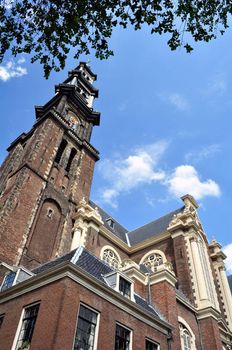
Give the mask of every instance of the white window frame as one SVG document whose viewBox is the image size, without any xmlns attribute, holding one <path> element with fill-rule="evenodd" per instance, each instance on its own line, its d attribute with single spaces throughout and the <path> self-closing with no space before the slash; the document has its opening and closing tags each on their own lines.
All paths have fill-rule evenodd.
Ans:
<svg viewBox="0 0 232 350">
<path fill-rule="evenodd" d="M 196 341 L 195 336 L 190 326 L 189 325 L 182 317 L 178 316 L 178 320 L 179 324 L 182 324 L 186 329 L 189 333 L 190 334 L 191 344 L 191 350 L 196 350 Z M 181 348 L 182 349 L 184 349 L 184 342 L 183 337 L 180 331 Z"/>
<path fill-rule="evenodd" d="M 144 264 L 144 262 L 149 256 L 154 255 L 156 254 L 161 256 L 162 260 L 162 264 L 158 265 L 157 266 L 157 267 L 163 265 L 167 262 L 166 256 L 165 255 L 162 251 L 158 250 L 154 249 L 156 250 L 152 250 L 145 254 L 140 261 L 139 265 Z"/>
<path fill-rule="evenodd" d="M 40 302 L 37 302 L 24 306 L 22 311 L 21 314 L 17 328 L 15 335 L 15 337 L 12 345 L 11 350 L 17 350 L 16 346 L 18 341 L 19 335 L 21 330 L 23 319 L 25 314 L 25 310 L 28 308 L 38 305 L 40 305 Z"/>
<path fill-rule="evenodd" d="M 108 274 L 103 276 L 105 281 L 106 281 L 107 285 L 111 287 L 115 290 L 120 294 L 126 298 L 130 300 L 135 301 L 134 296 L 134 281 L 126 275 L 120 271 L 113 271 L 109 273 Z M 131 294 L 130 298 L 128 298 L 121 293 L 119 289 L 119 285 L 120 277 L 124 279 L 130 283 L 131 285 Z M 110 285 L 107 279 L 113 275 L 116 275 L 116 284 L 114 288 Z"/>
<path fill-rule="evenodd" d="M 129 350 L 132 350 L 133 334 L 133 330 L 127 326 L 126 326 L 123 324 L 119 322 L 116 322 L 115 325 L 115 336 L 114 341 L 116 337 L 116 329 L 117 325 L 129 331 L 130 333 L 130 337 Z M 114 350 L 115 350 L 115 340 L 114 342 Z"/>
<path fill-rule="evenodd" d="M 10 271 L 6 272 L 1 285 L 0 286 L 0 293 L 2 290 L 2 288 L 4 284 L 6 278 L 8 274 L 12 272 L 16 272 L 16 274 L 14 278 L 14 280 L 11 287 L 7 288 L 6 290 L 12 287 L 17 284 L 18 277 L 20 273 L 20 271 L 23 271 L 32 277 L 33 276 L 35 275 L 30 271 L 23 267 L 20 266 L 18 267 L 9 268 L 9 270 Z"/>
<path fill-rule="evenodd" d="M 79 315 L 80 311 L 80 306 L 82 306 L 97 314 L 97 319 L 94 338 L 94 343 L 93 350 L 97 350 L 98 340 L 99 331 L 100 319 L 100 312 L 92 307 L 82 302 L 80 302 L 78 309 L 76 325 L 74 335 L 73 344 L 72 349 L 74 349 L 76 335 L 78 324 Z"/>
<path fill-rule="evenodd" d="M 12 269 L 12 270 L 6 273 L 4 277 L 3 281 L 0 287 L 0 293 L 2 290 L 2 288 L 8 275 L 13 272 L 14 272 L 16 273 L 14 279 L 14 280 L 11 286 L 8 288 L 6 290 L 14 286 L 16 283 L 19 273 L 19 270 L 21 269 L 19 269 L 16 271 Z"/>
<path fill-rule="evenodd" d="M 145 344 L 146 346 L 146 341 L 150 341 L 148 342 L 155 344 L 157 346 L 157 350 L 160 350 L 160 344 L 153 340 L 147 337 L 145 339 Z"/>
<path fill-rule="evenodd" d="M 118 260 L 118 268 L 120 267 L 122 262 L 120 256 L 116 250 L 116 248 L 115 250 L 112 246 L 108 245 L 106 245 L 101 249 L 100 258 L 103 261 L 108 265 L 113 268 L 115 268 L 112 265 L 107 264 L 108 263 L 104 260 L 103 259 L 105 249 L 106 250 L 110 250 L 114 253 Z"/>
</svg>

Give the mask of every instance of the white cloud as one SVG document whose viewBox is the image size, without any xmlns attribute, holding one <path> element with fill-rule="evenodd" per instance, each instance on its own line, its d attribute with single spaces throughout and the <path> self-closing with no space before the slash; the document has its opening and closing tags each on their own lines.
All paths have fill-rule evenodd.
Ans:
<svg viewBox="0 0 232 350">
<path fill-rule="evenodd" d="M 206 146 L 197 151 L 188 152 L 185 156 L 186 163 L 187 162 L 192 162 L 196 163 L 204 160 L 210 158 L 214 157 L 213 156 L 221 151 L 221 145 L 217 144 L 213 144 Z"/>
<path fill-rule="evenodd" d="M 224 253 L 226 254 L 227 258 L 225 261 L 226 266 L 227 270 L 231 275 L 232 271 L 232 243 L 229 244 L 224 247 L 223 248 Z"/>
<path fill-rule="evenodd" d="M 207 196 L 219 197 L 221 193 L 219 185 L 211 179 L 202 180 L 196 169 L 191 165 L 180 165 L 170 171 L 165 171 L 160 167 L 161 159 L 170 144 L 166 141 L 160 141 L 155 143 L 136 148 L 126 157 L 116 156 L 118 158 L 102 160 L 98 167 L 98 170 L 105 181 L 106 185 L 104 188 L 100 188 L 98 192 L 99 194 L 96 200 L 110 205 L 115 208 L 118 206 L 118 199 L 121 194 L 130 192 L 140 187 L 141 189 L 145 185 L 153 185 L 155 183 L 168 189 L 161 199 L 166 201 L 174 197 L 178 198 L 185 194 L 192 194 L 197 200 L 202 199 Z M 151 186 L 148 192 L 144 192 L 144 198 L 150 206 L 155 206 L 155 202 L 162 201 L 158 199 L 154 200 L 152 193 L 153 189 Z"/>
<path fill-rule="evenodd" d="M 182 95 L 178 93 L 171 93 L 167 98 L 168 102 L 177 108 L 179 110 L 184 111 L 188 109 L 189 108 L 189 104 L 186 98 Z"/>
<path fill-rule="evenodd" d="M 5 82 L 12 78 L 20 77 L 27 74 L 27 69 L 21 65 L 26 62 L 24 58 L 20 58 L 16 63 L 10 60 L 5 65 L 1 65 L 0 68 L 0 80 L 1 80 Z"/>
<path fill-rule="evenodd" d="M 206 88 L 202 91 L 204 95 L 217 95 L 222 96 L 227 89 L 227 83 L 225 79 L 222 75 L 221 76 L 220 74 L 213 78 Z"/>
<path fill-rule="evenodd" d="M 101 200 L 109 204 L 113 207 L 117 207 L 117 197 L 123 192 L 128 192 L 141 185 L 163 180 L 165 177 L 165 173 L 157 168 L 157 164 L 160 158 L 168 147 L 168 141 L 161 141 L 156 143 L 148 145 L 135 149 L 130 155 L 125 158 L 119 158 L 113 161 L 107 159 L 101 162 L 99 169 L 103 176 L 110 184 L 110 186 L 104 189 L 101 195 Z"/>
<path fill-rule="evenodd" d="M 189 165 L 181 165 L 176 167 L 170 177 L 166 179 L 165 183 L 168 187 L 170 193 L 175 196 L 179 197 L 185 194 L 189 194 L 193 195 L 197 199 L 201 199 L 206 196 L 210 196 L 219 197 L 221 193 L 219 186 L 216 182 L 211 179 L 205 181 L 201 181 L 199 175 L 197 171 L 193 166 Z"/>
</svg>

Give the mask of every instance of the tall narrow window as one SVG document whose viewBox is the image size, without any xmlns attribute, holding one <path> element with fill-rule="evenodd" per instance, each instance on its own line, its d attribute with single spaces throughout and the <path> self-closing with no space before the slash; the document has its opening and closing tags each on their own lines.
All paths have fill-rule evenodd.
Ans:
<svg viewBox="0 0 232 350">
<path fill-rule="evenodd" d="M 130 349 L 130 345 L 131 331 L 117 324 L 116 326 L 115 343 L 115 350 L 128 350 Z"/>
<path fill-rule="evenodd" d="M 77 151 L 73 148 L 72 148 L 69 158 L 67 165 L 65 170 L 68 172 L 69 172 L 74 158 L 77 153 Z"/>
<path fill-rule="evenodd" d="M 24 312 L 21 326 L 19 335 L 16 346 L 16 349 L 23 349 L 27 347 L 29 348 L 32 338 L 39 308 L 39 304 L 36 304 L 25 308 Z"/>
<path fill-rule="evenodd" d="M 194 338 L 193 333 L 192 335 L 189 329 L 184 325 L 185 324 L 179 323 L 180 335 L 181 340 L 181 344 L 182 350 L 194 350 L 196 349 L 195 344 L 195 340 L 192 338 Z"/>
<path fill-rule="evenodd" d="M 119 292 L 124 296 L 130 299 L 131 297 L 131 283 L 120 276 L 119 279 Z"/>
<path fill-rule="evenodd" d="M 67 141 L 63 139 L 59 147 L 55 158 L 55 162 L 58 163 L 60 162 L 62 156 L 67 145 Z"/>
<path fill-rule="evenodd" d="M 96 330 L 98 314 L 92 310 L 82 305 L 80 305 L 80 309 L 78 319 L 77 329 L 76 333 L 74 346 L 74 350 L 91 350 L 95 349 L 96 335 Z"/>
<path fill-rule="evenodd" d="M 146 340 L 146 348 L 144 349 L 149 350 L 157 350 L 159 349 L 159 345 L 147 339 Z"/>
</svg>

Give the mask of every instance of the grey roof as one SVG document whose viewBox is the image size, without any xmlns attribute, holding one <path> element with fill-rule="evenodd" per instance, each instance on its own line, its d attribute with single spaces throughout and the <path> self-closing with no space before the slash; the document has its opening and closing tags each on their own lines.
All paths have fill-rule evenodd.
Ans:
<svg viewBox="0 0 232 350">
<path fill-rule="evenodd" d="M 131 246 L 138 243 L 157 235 L 161 234 L 166 231 L 174 215 L 179 213 L 185 208 L 182 207 L 165 215 L 158 219 L 147 224 L 132 231 L 129 231 L 119 223 L 100 207 L 92 201 L 89 201 L 89 203 L 93 208 L 97 207 L 100 214 L 104 222 L 104 226 L 120 239 Z M 114 229 L 107 223 L 107 219 L 112 219 L 114 222 Z"/>
<path fill-rule="evenodd" d="M 67 261 L 71 261 L 76 251 L 76 249 L 75 249 L 64 255 L 56 259 L 42 265 L 32 270 L 33 273 L 36 274 L 40 273 L 45 271 L 62 263 L 63 262 Z"/>
<path fill-rule="evenodd" d="M 232 294 L 232 275 L 228 276 L 227 276 L 230 288 Z"/>
<path fill-rule="evenodd" d="M 107 284 L 103 276 L 115 270 L 108 266 L 105 262 L 101 260 L 83 247 L 79 248 L 74 250 L 57 259 L 42 265 L 31 272 L 36 274 L 47 271 L 53 267 L 57 266 L 63 262 L 68 261 L 72 262 L 72 259 L 77 266 L 98 280 L 103 283 L 110 288 Z M 146 300 L 139 296 L 140 295 L 134 294 L 135 302 L 139 306 L 152 314 L 157 317 L 164 320 L 163 316 L 159 314 L 158 310 L 154 306 L 149 304 Z M 74 261 L 76 256 L 77 254 L 77 261 Z"/>
<path fill-rule="evenodd" d="M 105 283 L 103 276 L 113 271 L 113 269 L 111 268 L 105 263 L 101 260 L 85 249 L 84 248 L 80 256 L 75 264 L 76 265 L 99 280 Z"/>
<path fill-rule="evenodd" d="M 127 243 L 126 233 L 129 231 L 120 224 L 110 215 L 106 212 L 100 207 L 92 201 L 89 201 L 89 203 L 93 208 L 97 207 L 100 214 L 104 223 L 104 226 L 119 238 L 126 243 Z M 110 227 L 111 226 L 107 223 L 107 219 L 112 219 L 114 222 L 114 228 Z"/>
<path fill-rule="evenodd" d="M 166 231 L 174 215 L 179 213 L 185 208 L 183 207 L 182 207 L 165 215 L 160 218 L 145 225 L 139 228 L 134 230 L 127 233 L 127 236 L 131 246 L 138 243 L 150 238 L 153 236 L 156 236 Z"/>
<path fill-rule="evenodd" d="M 145 273 L 143 274 L 148 274 L 149 272 L 149 274 L 153 272 L 151 269 L 143 264 L 140 264 L 139 267 L 141 272 Z"/>
</svg>

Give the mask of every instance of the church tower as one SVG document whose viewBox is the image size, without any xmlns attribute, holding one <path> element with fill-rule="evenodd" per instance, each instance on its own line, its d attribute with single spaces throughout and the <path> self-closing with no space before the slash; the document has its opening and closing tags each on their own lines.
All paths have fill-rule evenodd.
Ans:
<svg viewBox="0 0 232 350">
<path fill-rule="evenodd" d="M 69 73 L 68 77 L 63 83 L 56 86 L 54 97 L 43 106 L 36 106 L 36 122 L 28 133 L 21 134 L 8 148 L 9 153 L 0 170 L 0 260 L 10 265 L 22 265 L 30 269 L 70 250 L 72 237 L 73 214 L 78 203 L 83 197 L 88 201 L 95 162 L 99 159 L 98 152 L 90 143 L 91 134 L 93 126 L 99 125 L 100 114 L 92 109 L 94 98 L 98 96 L 98 92 L 92 84 L 97 78 L 86 63 L 81 62 L 78 67 Z"/>
</svg>

